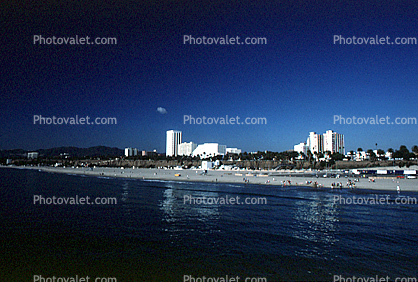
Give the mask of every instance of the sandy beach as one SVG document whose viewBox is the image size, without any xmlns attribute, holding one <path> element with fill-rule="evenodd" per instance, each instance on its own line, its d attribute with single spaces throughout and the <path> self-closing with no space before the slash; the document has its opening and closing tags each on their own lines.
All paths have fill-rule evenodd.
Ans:
<svg viewBox="0 0 418 282">
<path fill-rule="evenodd" d="M 359 189 L 367 189 L 396 191 L 398 185 L 402 191 L 413 191 L 418 192 L 418 179 L 399 179 L 391 177 L 372 177 L 373 181 L 369 181 L 369 178 L 349 177 L 332 178 L 316 177 L 312 177 L 312 172 L 308 175 L 301 173 L 297 176 L 285 172 L 271 171 L 239 171 L 233 170 L 229 171 L 209 170 L 204 174 L 202 170 L 185 170 L 165 169 L 121 168 L 108 168 L 104 167 L 88 168 L 34 167 L 14 167 L 17 168 L 36 169 L 41 171 L 53 173 L 79 174 L 92 176 L 111 177 L 130 178 L 148 180 L 183 181 L 202 182 L 225 183 L 258 184 L 265 185 L 318 187 L 319 188 L 332 188 L 332 183 L 341 183 L 343 189 L 349 189 L 347 184 L 349 179 L 356 185 L 352 188 Z"/>
</svg>

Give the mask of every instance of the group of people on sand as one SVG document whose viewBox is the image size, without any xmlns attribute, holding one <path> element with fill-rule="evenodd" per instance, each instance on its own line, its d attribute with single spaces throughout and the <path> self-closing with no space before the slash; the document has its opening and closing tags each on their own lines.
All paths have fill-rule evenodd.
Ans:
<svg viewBox="0 0 418 282">
<path fill-rule="evenodd" d="M 283 187 L 289 185 L 290 187 L 291 183 L 291 180 L 284 180 L 286 181 L 281 181 L 281 183 Z"/>
<path fill-rule="evenodd" d="M 355 181 L 353 181 L 349 179 L 347 182 L 347 187 L 351 189 L 354 189 L 355 187 Z"/>
<path fill-rule="evenodd" d="M 333 182 L 331 185 L 331 189 L 335 189 L 334 188 L 338 189 L 342 189 L 343 187 L 342 183 L 340 182 Z"/>
</svg>

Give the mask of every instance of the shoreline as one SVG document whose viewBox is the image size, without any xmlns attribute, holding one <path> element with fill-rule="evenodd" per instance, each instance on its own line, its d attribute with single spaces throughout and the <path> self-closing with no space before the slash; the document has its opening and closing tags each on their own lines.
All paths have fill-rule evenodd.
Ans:
<svg viewBox="0 0 418 282">
<path fill-rule="evenodd" d="M 185 170 L 163 169 L 127 168 L 125 169 L 104 167 L 86 168 L 36 167 L 0 166 L 1 168 L 30 169 L 53 173 L 60 173 L 102 177 L 112 177 L 147 180 L 161 180 L 166 181 L 224 183 L 235 184 L 254 184 L 272 186 L 291 187 L 332 188 L 332 183 L 341 183 L 343 189 L 351 189 L 346 185 L 349 178 L 355 185 L 354 189 L 365 189 L 387 191 L 396 191 L 398 185 L 402 191 L 418 192 L 418 179 L 383 179 L 375 178 L 374 182 L 369 180 L 369 178 L 348 177 L 334 178 L 313 177 L 312 173 L 302 173 L 298 176 L 281 175 L 276 171 L 274 171 L 275 175 L 271 175 L 272 171 L 257 171 L 258 175 L 253 171 L 230 171 L 208 170 L 207 174 L 203 174 L 203 170 Z M 358 182 L 353 182 L 354 179 L 358 179 Z"/>
</svg>

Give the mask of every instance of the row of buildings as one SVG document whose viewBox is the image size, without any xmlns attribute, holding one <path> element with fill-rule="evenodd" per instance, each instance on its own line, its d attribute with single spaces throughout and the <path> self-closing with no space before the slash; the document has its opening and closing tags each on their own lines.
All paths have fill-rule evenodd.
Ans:
<svg viewBox="0 0 418 282">
<path fill-rule="evenodd" d="M 151 151 L 143 151 L 145 150 L 140 151 L 136 148 L 132 148 L 129 147 L 125 148 L 124 154 L 126 157 L 139 156 L 151 156 L 156 155 L 158 154 L 156 150 L 149 152 Z"/>
<path fill-rule="evenodd" d="M 233 154 L 241 154 L 241 149 L 235 148 L 227 148 L 226 145 L 221 145 L 217 143 L 211 143 L 197 144 L 193 142 L 182 142 L 182 132 L 175 130 L 168 130 L 166 133 L 166 156 L 191 156 L 195 157 L 198 156 L 202 159 L 216 156 L 220 155 Z"/>
<path fill-rule="evenodd" d="M 314 154 L 324 153 L 328 151 L 332 154 L 335 153 L 339 153 L 345 155 L 344 135 L 335 132 L 331 130 L 327 130 L 324 134 L 317 134 L 314 132 L 310 132 L 306 142 L 300 143 L 294 146 L 294 151 L 308 155 L 308 151 Z"/>
</svg>

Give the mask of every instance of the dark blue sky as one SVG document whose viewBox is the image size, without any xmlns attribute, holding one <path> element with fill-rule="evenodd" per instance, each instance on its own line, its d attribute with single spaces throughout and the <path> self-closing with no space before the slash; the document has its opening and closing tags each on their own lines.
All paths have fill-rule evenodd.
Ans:
<svg viewBox="0 0 418 282">
<path fill-rule="evenodd" d="M 305 141 L 310 130 L 322 133 L 329 129 L 345 134 L 346 150 L 375 148 L 375 143 L 383 149 L 405 145 L 409 148 L 417 143 L 417 125 L 333 125 L 333 115 L 365 117 L 379 116 L 400 117 L 418 117 L 418 45 L 333 45 L 333 36 L 355 37 L 418 37 L 418 1 L 271 1 L 156 1 L 117 1 L 76 3 L 44 4 L 35 2 L 27 5 L 2 4 L 1 84 L 0 149 L 22 148 L 31 150 L 61 146 L 87 147 L 100 145 L 165 151 L 165 131 L 171 129 L 182 130 L 184 141 L 217 142 L 248 151 L 263 150 L 281 151 L 292 149 L 294 144 Z M 183 35 L 214 37 L 224 36 L 267 37 L 267 45 L 183 45 Z M 33 115 L 64 117 L 81 116 L 117 118 L 118 125 L 33 125 Z M 117 45 L 33 45 L 33 35 L 64 37 L 83 36 L 117 38 Z M 214 117 L 233 116 L 267 118 L 267 125 L 183 125 L 183 115 Z M 166 108 L 167 114 L 158 114 L 157 107 Z"/>
</svg>

